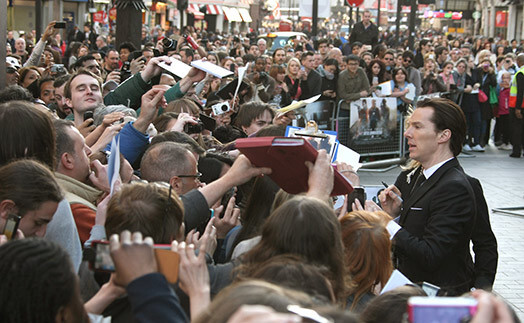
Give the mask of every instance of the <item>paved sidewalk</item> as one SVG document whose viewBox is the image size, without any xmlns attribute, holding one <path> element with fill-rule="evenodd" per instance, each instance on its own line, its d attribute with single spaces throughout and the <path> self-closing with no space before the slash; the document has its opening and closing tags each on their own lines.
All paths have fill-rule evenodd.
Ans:
<svg viewBox="0 0 524 323">
<path fill-rule="evenodd" d="M 466 172 L 470 175 L 479 179 L 483 186 L 484 192 L 490 211 L 495 208 L 524 206 L 524 158 L 510 158 L 508 151 L 501 151 L 492 146 L 488 146 L 485 153 L 475 153 L 469 158 L 459 156 L 459 160 Z M 499 260 L 497 276 L 495 281 L 494 290 L 503 297 L 513 306 L 520 319 L 524 321 L 524 216 L 516 216 L 491 212 L 491 221 L 492 227 L 498 241 Z M 401 170 L 397 168 L 382 173 L 359 171 L 362 185 L 381 185 L 382 180 L 389 184 L 393 183 Z"/>
</svg>

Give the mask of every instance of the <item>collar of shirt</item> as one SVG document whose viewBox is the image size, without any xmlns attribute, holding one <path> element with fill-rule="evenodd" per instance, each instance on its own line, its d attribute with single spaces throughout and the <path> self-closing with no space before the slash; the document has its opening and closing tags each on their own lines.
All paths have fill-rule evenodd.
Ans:
<svg viewBox="0 0 524 323">
<path fill-rule="evenodd" d="M 428 179 L 443 165 L 447 162 L 453 159 L 455 157 L 452 157 L 433 166 L 427 169 L 425 169 L 424 168 L 423 173 L 426 179 Z"/>
</svg>

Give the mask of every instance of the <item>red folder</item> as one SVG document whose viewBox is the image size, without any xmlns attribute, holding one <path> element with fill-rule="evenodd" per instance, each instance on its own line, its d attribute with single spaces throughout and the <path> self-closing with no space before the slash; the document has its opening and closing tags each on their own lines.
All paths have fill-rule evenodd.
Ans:
<svg viewBox="0 0 524 323">
<path fill-rule="evenodd" d="M 271 179 L 275 182 L 285 191 L 291 194 L 298 194 L 308 191 L 308 169 L 305 164 L 305 161 L 315 162 L 318 152 L 308 141 L 302 138 L 294 137 L 255 137 L 251 138 L 236 139 L 236 148 L 246 156 L 250 160 L 252 164 L 258 167 L 268 167 L 272 169 Z M 334 172 L 334 187 L 330 195 L 343 195 L 351 193 L 353 190 L 352 184 L 335 169 Z"/>
</svg>

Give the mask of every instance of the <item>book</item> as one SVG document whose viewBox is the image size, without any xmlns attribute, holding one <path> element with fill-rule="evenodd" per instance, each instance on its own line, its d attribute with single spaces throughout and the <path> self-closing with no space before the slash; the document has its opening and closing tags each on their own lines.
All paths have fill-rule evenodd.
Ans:
<svg viewBox="0 0 524 323">
<path fill-rule="evenodd" d="M 237 139 L 235 143 L 236 148 L 248 158 L 252 164 L 258 167 L 268 167 L 272 169 L 272 173 L 268 176 L 285 191 L 291 194 L 298 194 L 308 191 L 308 181 L 309 171 L 305 164 L 306 161 L 315 162 L 318 152 L 308 141 L 303 138 L 293 137 L 256 137 L 250 138 Z M 352 192 L 353 188 L 350 182 L 336 170 L 334 168 L 334 185 L 331 195 L 344 195 Z"/>
</svg>

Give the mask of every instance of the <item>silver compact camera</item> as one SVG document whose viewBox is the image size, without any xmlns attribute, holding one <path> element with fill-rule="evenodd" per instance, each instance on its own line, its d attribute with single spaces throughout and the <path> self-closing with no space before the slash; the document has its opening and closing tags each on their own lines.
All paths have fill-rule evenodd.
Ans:
<svg viewBox="0 0 524 323">
<path fill-rule="evenodd" d="M 231 111 L 231 108 L 228 101 L 224 101 L 226 102 L 222 102 L 212 105 L 211 108 L 214 115 L 217 116 L 227 112 Z"/>
</svg>

